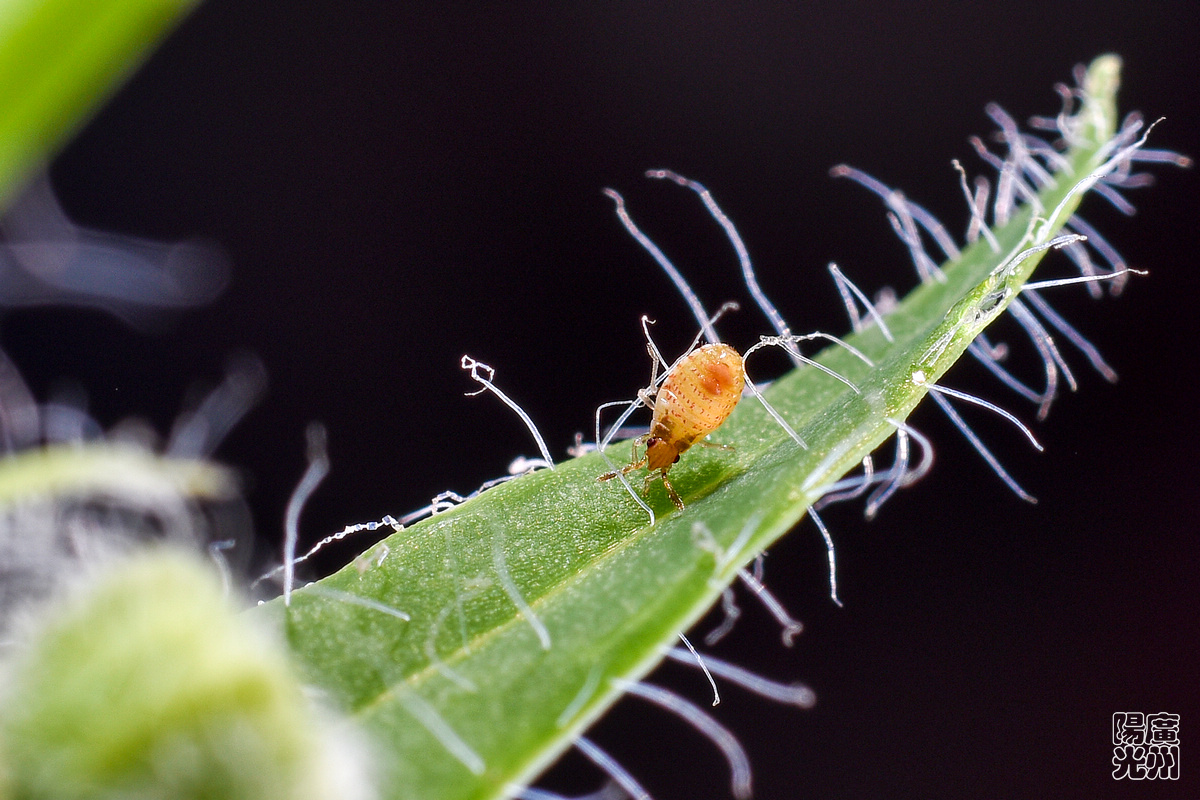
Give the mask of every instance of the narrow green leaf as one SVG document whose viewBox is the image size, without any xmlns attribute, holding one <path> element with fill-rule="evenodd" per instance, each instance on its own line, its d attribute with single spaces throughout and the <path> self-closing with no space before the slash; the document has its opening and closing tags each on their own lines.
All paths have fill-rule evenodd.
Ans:
<svg viewBox="0 0 1200 800">
<path fill-rule="evenodd" d="M 983 328 L 1003 312 L 1041 258 L 1041 251 L 1010 257 L 1051 239 L 1079 201 L 1069 190 L 1102 163 L 1114 128 L 1118 60 L 1110 55 L 1092 64 L 1079 141 L 1067 155 L 1071 168 L 1040 197 L 1052 220 L 1033 228 L 1027 209 L 995 232 L 1003 251 L 999 257 L 982 241 L 942 267 L 946 280 L 920 285 L 887 319 L 894 343 L 872 327 L 847 340 L 871 360 L 871 367 L 842 348 L 829 348 L 818 360 L 855 382 L 859 393 L 813 368 L 800 369 L 775 382 L 767 397 L 808 444 L 803 450 L 752 400 L 743 401 L 713 439 L 734 445 L 734 451 L 694 448 L 672 469 L 671 478 L 688 507 L 677 513 L 660 486 L 650 488 L 655 524 L 618 484 L 596 482 L 607 465 L 594 453 L 492 488 L 477 497 L 394 534 L 345 570 L 293 593 L 290 608 L 274 601 L 264 610 L 280 623 L 307 677 L 378 740 L 383 752 L 384 792 L 394 798 L 485 798 L 502 796 L 531 779 L 622 694 L 622 681 L 637 680 L 707 610 L 740 567 L 794 526 L 829 486 L 888 438 Z M 612 459 L 625 462 L 628 443 L 610 449 Z"/>
<path fill-rule="evenodd" d="M 194 5 L 195 0 L 10 0 L 0 5 L 0 208 L 5 207 L 29 175 L 48 160 L 109 93 L 127 77 L 169 27 Z"/>
</svg>

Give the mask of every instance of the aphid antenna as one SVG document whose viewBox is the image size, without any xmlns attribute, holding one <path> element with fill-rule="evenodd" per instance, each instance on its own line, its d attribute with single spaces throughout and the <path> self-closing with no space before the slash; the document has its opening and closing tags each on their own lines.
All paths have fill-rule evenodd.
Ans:
<svg viewBox="0 0 1200 800">
<path fill-rule="evenodd" d="M 626 793 L 632 800 L 652 800 L 651 796 L 639 782 L 610 755 L 585 737 L 581 736 L 575 740 L 574 745 L 582 754 L 608 775 L 610 779 Z"/>
<path fill-rule="evenodd" d="M 481 388 L 474 392 L 467 392 L 465 396 L 474 396 L 486 390 L 491 392 L 495 395 L 518 415 L 525 424 L 535 440 L 544 461 L 554 470 L 554 463 L 544 440 L 536 426 L 528 414 L 492 382 L 495 372 L 494 368 L 476 360 L 468 355 L 463 355 L 461 359 L 461 367 L 465 370 L 469 370 L 471 379 L 481 384 Z"/>
<path fill-rule="evenodd" d="M 231 590 L 231 571 L 224 551 L 234 548 L 237 542 L 234 538 L 211 542 L 207 547 L 207 551 L 217 570 L 221 580 L 223 595 L 228 596 Z"/>
<path fill-rule="evenodd" d="M 625 474 L 608 456 L 605 450 L 615 434 L 634 411 L 643 404 L 641 398 L 631 401 L 612 401 L 604 403 L 597 407 L 595 414 L 595 430 L 597 444 L 596 448 L 610 470 L 632 498 L 647 514 L 649 518 L 649 525 L 653 526 L 656 521 L 656 516 L 651 508 L 641 497 L 629 482 Z M 604 409 L 616 406 L 626 406 L 625 410 L 614 425 L 601 437 L 601 416 Z"/>
<path fill-rule="evenodd" d="M 756 561 L 754 571 L 743 568 L 738 571 L 737 576 L 750 590 L 782 627 L 781 637 L 783 645 L 789 648 L 793 646 L 795 637 L 803 631 L 803 625 L 792 617 L 783 605 L 767 588 L 763 582 L 760 559 Z"/>
<path fill-rule="evenodd" d="M 686 647 L 687 651 L 691 655 L 691 660 L 685 663 L 697 666 L 707 678 L 713 693 L 713 697 L 712 706 L 714 707 L 720 704 L 720 697 L 717 685 L 712 673 L 707 666 L 706 661 L 694 647 L 683 633 L 679 633 L 679 637 Z M 679 648 L 674 648 L 666 652 L 668 657 Z"/>
<path fill-rule="evenodd" d="M 710 343 L 716 343 L 720 340 L 710 319 L 699 299 L 683 277 L 657 246 L 634 224 L 626 209 L 623 197 L 613 189 L 605 189 L 604 193 L 614 201 L 618 217 L 629 233 L 655 260 L 666 273 L 689 306 L 695 318 L 703 330 L 706 341 Z"/>
<path fill-rule="evenodd" d="M 643 682 L 636 682 L 614 679 L 614 685 L 628 694 L 636 696 L 655 704 L 682 719 L 710 740 L 725 756 L 731 770 L 731 790 L 736 800 L 748 800 L 751 796 L 751 771 L 749 761 L 744 749 L 732 733 L 696 705 L 659 686 Z"/>
<path fill-rule="evenodd" d="M 457 760 L 461 763 L 473 774 L 477 776 L 483 775 L 486 770 L 486 765 L 482 758 L 465 742 L 441 716 L 434 707 L 412 690 L 395 695 L 399 704 L 423 727 Z"/>
<path fill-rule="evenodd" d="M 290 605 L 294 577 L 295 555 L 298 537 L 298 523 L 301 512 L 308 499 L 330 471 L 330 463 L 327 453 L 327 436 L 325 427 L 317 422 L 311 422 L 306 430 L 308 467 L 290 497 L 285 512 L 285 534 L 283 560 L 284 606 Z"/>
<path fill-rule="evenodd" d="M 812 689 L 800 683 L 785 684 L 762 677 L 749 670 L 705 653 L 703 660 L 711 674 L 731 682 L 741 688 L 766 699 L 786 705 L 807 709 L 815 706 L 816 696 Z M 699 662 L 687 651 L 677 647 L 667 651 L 666 656 L 684 665 L 695 666 Z"/>
<path fill-rule="evenodd" d="M 853 332 L 858 333 L 866 328 L 854 302 L 855 297 L 862 303 L 868 315 L 888 342 L 894 342 L 893 336 L 876 307 L 856 285 L 848 279 L 834 262 L 829 262 L 828 269 L 834 279 L 835 284 L 850 317 Z"/>
<path fill-rule="evenodd" d="M 256 403 L 266 389 L 266 372 L 261 360 L 249 354 L 231 359 L 223 381 L 205 397 L 191 413 L 181 415 L 173 427 L 164 453 L 169 457 L 199 458 L 211 455 L 217 446 L 237 423 Z"/>
<path fill-rule="evenodd" d="M 518 587 L 512 579 L 507 567 L 503 549 L 504 538 L 503 527 L 493 521 L 493 565 L 501 586 L 506 594 L 534 631 L 544 651 L 549 651 L 551 647 L 551 637 L 546 627 L 520 592 Z"/>
<path fill-rule="evenodd" d="M 375 600 L 354 593 L 323 586 L 319 583 L 311 583 L 304 587 L 303 591 L 385 614 L 406 622 L 411 621 L 411 616 L 402 610 Z"/>
</svg>

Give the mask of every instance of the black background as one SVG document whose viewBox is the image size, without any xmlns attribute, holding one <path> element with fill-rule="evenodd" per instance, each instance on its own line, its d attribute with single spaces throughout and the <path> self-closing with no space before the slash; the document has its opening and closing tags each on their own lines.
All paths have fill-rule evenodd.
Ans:
<svg viewBox="0 0 1200 800">
<path fill-rule="evenodd" d="M 92 311 L 22 311 L 6 317 L 2 342 L 41 397 L 62 377 L 78 379 L 105 425 L 138 413 L 165 431 L 191 385 L 216 382 L 230 353 L 258 353 L 270 371 L 270 392 L 217 453 L 244 472 L 260 536 L 277 540 L 287 496 L 303 468 L 304 424 L 318 418 L 329 427 L 334 472 L 308 505 L 301 527 L 306 542 L 353 522 L 406 513 L 447 488 L 466 493 L 534 449 L 520 423 L 492 397 L 471 397 L 457 361 L 464 351 L 497 367 L 497 382 L 526 407 L 559 456 L 599 402 L 628 396 L 647 379 L 638 315 L 651 314 L 664 351 L 683 348 L 695 325 L 664 277 L 621 229 L 601 188 L 622 190 L 636 219 L 675 260 L 709 305 L 744 297 L 732 252 L 693 194 L 640 176 L 644 169 L 667 166 L 706 183 L 741 230 L 767 290 L 797 330 L 845 331 L 844 313 L 823 268 L 834 259 L 867 291 L 915 283 L 877 199 L 826 172 L 845 161 L 900 187 L 959 231 L 966 217 L 950 158 L 980 170 L 966 137 L 991 132 L 982 107 L 994 99 L 1019 118 L 1058 110 L 1053 84 L 1102 51 L 1126 57 L 1121 107 L 1167 117 L 1151 143 L 1200 156 L 1197 62 L 1200 20 L 1192 3 L 805 4 L 479 3 L 245 3 L 211 0 L 190 17 L 52 166 L 53 182 L 78 223 L 162 239 L 204 236 L 222 244 L 233 263 L 232 285 L 213 306 L 179 317 L 167 333 L 148 338 Z M 896 497 L 870 525 L 849 505 L 826 514 L 837 541 L 843 610 L 828 602 L 821 538 L 807 522 L 771 550 L 767 582 L 808 630 L 786 651 L 764 613 L 747 599 L 743 624 L 716 652 L 779 679 L 807 681 L 820 696 L 814 711 L 779 708 L 728 687 L 718 715 L 749 747 L 759 797 L 1196 797 L 1200 781 L 1200 708 L 1196 689 L 1197 467 L 1197 174 L 1163 167 L 1159 186 L 1129 195 L 1141 211 L 1127 220 L 1093 197 L 1084 211 L 1133 264 L 1151 270 L 1118 300 L 1091 301 L 1078 289 L 1056 290 L 1057 306 L 1099 346 L 1122 377 L 1111 387 L 1068 352 L 1083 385 L 1036 428 L 1048 452 L 1038 456 L 1004 423 L 972 414 L 978 431 L 1040 503 L 1016 500 L 933 408 L 920 408 L 912 421 L 936 440 L 938 464 L 926 481 Z M 727 771 L 709 744 L 664 714 L 627 699 L 591 735 L 639 776 L 656 797 L 728 797 Z M 1110 715 L 1128 710 L 1182 714 L 1182 780 L 1174 785 L 1111 780 Z M 946 383 L 984 394 L 1032 421 L 1033 409 L 966 363 Z M 601 779 L 579 756 L 567 756 L 545 785 L 567 792 L 586 791 Z M 722 327 L 729 341 L 744 349 L 767 326 L 747 310 Z M 657 679 L 700 701 L 708 691 L 698 674 L 670 666 Z M 329 567 L 356 550 L 334 551 Z"/>
</svg>

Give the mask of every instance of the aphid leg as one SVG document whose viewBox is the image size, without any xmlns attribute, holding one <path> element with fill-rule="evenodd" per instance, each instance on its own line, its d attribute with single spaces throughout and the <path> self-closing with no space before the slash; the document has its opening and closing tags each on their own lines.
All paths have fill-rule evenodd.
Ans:
<svg viewBox="0 0 1200 800">
<path fill-rule="evenodd" d="M 597 480 L 602 482 L 610 480 L 619 476 L 623 476 L 627 475 L 631 472 L 644 466 L 647 460 L 646 455 L 639 458 L 637 452 L 638 448 L 644 445 L 650 434 L 644 434 L 633 440 L 632 449 L 631 462 L 623 467 L 612 470 L 599 476 Z M 647 476 L 648 481 L 652 476 Z"/>
<path fill-rule="evenodd" d="M 774 407 L 768 402 L 754 383 L 745 375 L 745 386 L 751 392 L 777 424 L 787 433 L 790 438 L 794 441 L 803 449 L 807 449 L 807 444 L 803 441 L 799 435 Z"/>
<path fill-rule="evenodd" d="M 626 477 L 627 473 L 613 463 L 604 450 L 615 433 L 639 405 L 640 401 L 615 401 L 602 404 L 597 408 L 595 417 L 597 448 L 605 462 L 613 471 L 597 478 L 602 481 L 610 480 L 614 477 L 618 478 L 626 490 L 633 499 L 647 514 L 651 525 L 655 523 L 656 518 L 654 512 L 632 487 Z M 600 435 L 600 425 L 601 415 L 604 409 L 616 405 L 625 405 L 626 409 L 618 420 L 605 434 L 603 439 Z M 633 454 L 636 460 L 636 444 Z"/>
<path fill-rule="evenodd" d="M 649 486 L 655 479 L 660 479 L 668 494 L 673 503 L 679 511 L 685 510 L 685 506 L 681 498 L 671 484 L 667 476 L 668 468 L 663 468 L 659 475 L 648 474 L 644 482 L 643 493 L 648 492 Z"/>
</svg>

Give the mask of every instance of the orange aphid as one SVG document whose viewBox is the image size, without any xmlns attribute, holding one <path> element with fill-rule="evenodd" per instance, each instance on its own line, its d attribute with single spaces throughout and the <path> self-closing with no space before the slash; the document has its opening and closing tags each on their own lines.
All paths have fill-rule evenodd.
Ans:
<svg viewBox="0 0 1200 800">
<path fill-rule="evenodd" d="M 735 349 L 723 343 L 701 345 L 677 362 L 653 394 L 653 416 L 650 431 L 634 440 L 632 462 L 619 470 L 601 475 L 598 480 L 605 481 L 645 466 L 649 471 L 643 486 L 644 492 L 654 478 L 659 477 L 676 507 L 682 511 L 685 505 L 668 480 L 667 472 L 692 445 L 712 432 L 726 420 L 740 399 L 745 383 L 743 359 Z M 645 453 L 639 458 L 637 452 L 640 446 L 645 446 Z M 649 399 L 649 391 L 642 399 Z"/>
</svg>

